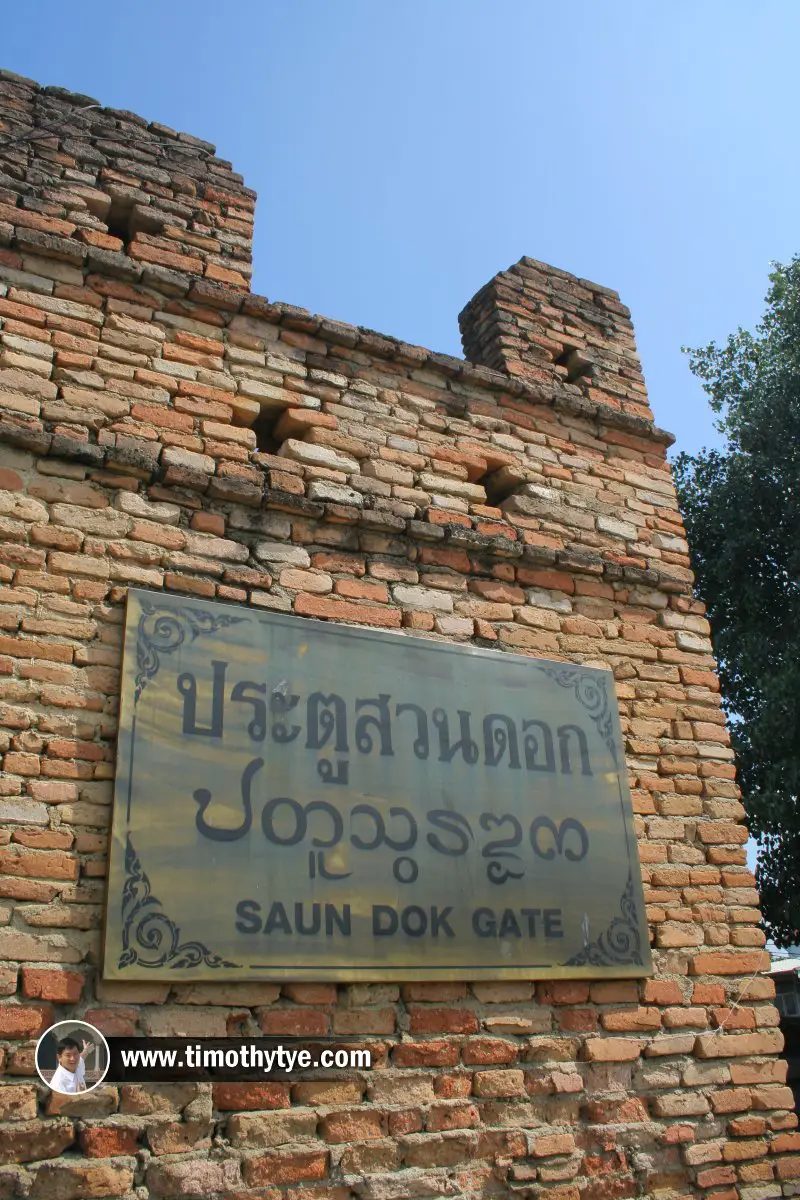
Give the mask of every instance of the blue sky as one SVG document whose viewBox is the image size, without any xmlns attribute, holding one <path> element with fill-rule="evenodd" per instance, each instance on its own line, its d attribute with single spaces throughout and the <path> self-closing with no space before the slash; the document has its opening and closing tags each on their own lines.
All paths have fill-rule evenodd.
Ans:
<svg viewBox="0 0 800 1200">
<path fill-rule="evenodd" d="M 800 249 L 796 202 L 800 187 L 795 76 L 800 17 L 797 0 L 674 0 L 660 4 L 631 0 L 575 0 L 563 5 L 530 0 L 173 0 L 138 0 L 134 7 L 89 1 L 37 0 L 4 19 L 0 65 L 45 83 L 61 85 L 213 141 L 258 192 L 254 287 L 263 294 L 447 352 L 461 353 L 456 314 L 491 276 L 527 254 L 616 289 L 632 310 L 656 419 L 690 452 L 717 439 L 705 398 L 680 350 L 755 324 L 762 311 L 770 260 L 786 260 Z"/>
</svg>

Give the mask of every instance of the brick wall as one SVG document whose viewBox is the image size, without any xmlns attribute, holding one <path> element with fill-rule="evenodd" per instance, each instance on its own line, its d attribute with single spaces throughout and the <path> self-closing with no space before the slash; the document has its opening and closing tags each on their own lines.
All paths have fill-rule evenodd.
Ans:
<svg viewBox="0 0 800 1200">
<path fill-rule="evenodd" d="M 249 294 L 253 196 L 207 143 L 0 72 L 0 913 L 1 1197 L 239 1197 L 243 1200 L 546 1196 L 554 1200 L 670 1195 L 757 1200 L 800 1194 L 800 1153 L 767 962 L 707 623 L 691 592 L 690 564 L 665 455 L 671 437 L 652 425 L 627 311 L 613 292 L 528 259 L 496 277 L 462 313 L 466 362 Z M 103 983 L 98 973 L 125 590 L 130 584 L 610 668 L 619 695 L 656 963 L 655 978 L 637 982 L 329 985 Z M 55 1019 L 80 1015 L 118 1034 L 343 1033 L 370 1036 L 378 1068 L 338 1084 L 108 1086 L 76 1099 L 47 1095 L 32 1067 L 36 1036 Z"/>
</svg>

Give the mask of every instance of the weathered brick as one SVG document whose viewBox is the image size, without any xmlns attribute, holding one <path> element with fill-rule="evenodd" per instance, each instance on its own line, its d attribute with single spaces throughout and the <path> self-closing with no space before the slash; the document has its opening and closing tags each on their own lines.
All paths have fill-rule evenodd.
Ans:
<svg viewBox="0 0 800 1200">
<path fill-rule="evenodd" d="M 585 1052 L 586 1060 L 590 1062 L 625 1062 L 632 1061 L 638 1057 L 643 1045 L 642 1040 L 620 1037 L 593 1037 L 585 1042 Z"/>
<path fill-rule="evenodd" d="M 33 1119 L 37 1118 L 37 1091 L 32 1085 L 8 1085 L 0 1088 L 0 1121 L 20 1121 Z"/>
<path fill-rule="evenodd" d="M 746 1034 L 733 1034 L 726 1032 L 716 1032 L 700 1034 L 697 1039 L 695 1050 L 697 1056 L 702 1059 L 780 1053 L 784 1044 L 784 1038 L 780 1030 L 775 1029 Z"/>
<path fill-rule="evenodd" d="M 478 1021 L 475 1013 L 465 1009 L 431 1007 L 419 1007 L 413 1004 L 410 1008 L 410 1033 L 475 1033 L 478 1029 Z"/>
<path fill-rule="evenodd" d="M 301 593 L 296 596 L 293 610 L 299 615 L 336 620 L 351 623 L 388 628 L 399 628 L 402 623 L 402 615 L 400 611 L 386 606 L 380 606 L 372 604 L 351 602 L 337 598 L 325 598 L 309 593 Z"/>
<path fill-rule="evenodd" d="M 204 1196 L 236 1187 L 241 1181 L 239 1163 L 233 1160 L 214 1162 L 203 1159 L 193 1159 L 188 1161 L 150 1162 L 145 1177 L 145 1183 L 152 1197 L 165 1197 Z"/>
<path fill-rule="evenodd" d="M 118 1196 L 128 1191 L 133 1183 L 134 1174 L 133 1167 L 128 1165 L 80 1163 L 72 1164 L 68 1163 L 48 1162 L 39 1167 L 30 1195 L 36 1199 L 45 1197 L 49 1200 L 80 1200 L 84 1197 Z"/>
<path fill-rule="evenodd" d="M 705 952 L 694 955 L 690 961 L 690 973 L 694 975 L 743 975 L 752 974 L 769 966 L 769 955 L 764 951 L 730 951 L 728 952 Z"/>
<path fill-rule="evenodd" d="M 243 1173 L 246 1184 L 251 1187 L 312 1182 L 324 1179 L 328 1173 L 329 1153 L 315 1150 L 306 1152 L 277 1152 L 257 1157 L 249 1158 L 244 1162 Z"/>
<path fill-rule="evenodd" d="M 214 1084 L 213 1089 L 213 1105 L 218 1109 L 237 1112 L 268 1109 L 287 1109 L 290 1105 L 288 1084 Z"/>
<path fill-rule="evenodd" d="M 75 1130 L 72 1120 L 61 1118 L 46 1121 L 21 1119 L 5 1127 L 0 1142 L 0 1164 L 37 1162 L 46 1159 L 54 1159 L 73 1144 L 75 1137 Z"/>
<path fill-rule="evenodd" d="M 104 1158 L 135 1155 L 139 1148 L 140 1131 L 134 1126 L 116 1126 L 92 1126 L 82 1129 L 79 1135 L 79 1143 L 82 1151 L 89 1158 Z"/>
<path fill-rule="evenodd" d="M 75 971 L 37 968 L 24 965 L 21 972 L 23 995 L 27 998 L 38 999 L 58 1003 L 75 1003 L 80 999 L 85 981 L 83 973 Z"/>
<path fill-rule="evenodd" d="M 318 1116 L 314 1111 L 278 1111 L 269 1113 L 236 1115 L 229 1118 L 226 1129 L 228 1137 L 233 1146 L 247 1148 L 259 1149 L 316 1139 Z"/>
<path fill-rule="evenodd" d="M 5 1003 L 0 1005 L 0 1037 L 15 1039 L 37 1037 L 53 1022 L 54 1010 L 48 1006 L 35 1006 L 23 1004 Z"/>
<path fill-rule="evenodd" d="M 248 293 L 254 197 L 205 143 L 100 107 L 74 138 L 30 138 L 30 170 L 48 186 L 34 190 L 15 157 L 0 205 L 0 401 L 0 754 L 0 977 L 4 1123 L 0 1155 L 39 1165 L 7 1187 L 54 1200 L 147 1192 L 155 1200 L 186 1196 L 344 1200 L 401 1200 L 508 1189 L 566 1200 L 703 1192 L 712 1200 L 767 1200 L 795 1184 L 798 1144 L 764 943 L 706 617 L 691 591 L 687 549 L 661 434 L 652 429 L 627 311 L 610 291 L 527 259 L 489 283 L 462 314 L 466 360 L 451 359 Z M 98 977 L 120 684 L 122 608 L 129 585 L 258 608 L 607 667 L 614 672 L 657 970 L 639 979 L 266 984 L 216 980 L 113 983 Z M 56 1014 L 91 1019 L 110 1034 L 340 1036 L 369 1042 L 376 1069 L 335 1080 L 104 1087 L 76 1097 L 48 1096 L 39 1120 L 32 1052 L 38 1029 Z M 35 123 L 70 102 L 9 78 L 0 89 L 0 124 Z M 128 240 L 105 231 L 112 203 L 131 214 Z"/>
</svg>

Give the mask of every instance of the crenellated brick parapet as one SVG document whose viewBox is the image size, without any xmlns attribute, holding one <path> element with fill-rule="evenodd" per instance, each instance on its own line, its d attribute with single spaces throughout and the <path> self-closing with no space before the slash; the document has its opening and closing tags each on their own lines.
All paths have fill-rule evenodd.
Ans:
<svg viewBox="0 0 800 1200">
<path fill-rule="evenodd" d="M 254 195 L 209 143 L 127 112 L 105 108 L 97 100 L 53 87 L 45 88 L 8 72 L 0 72 L 0 245 L 12 245 L 30 257 L 42 255 L 82 268 L 110 272 L 122 279 L 138 279 L 167 292 L 176 285 L 171 272 L 246 290 L 251 275 Z"/>
<path fill-rule="evenodd" d="M 253 196 L 204 144 L 74 96 L 0 75 L 0 1009 L 0 1195 L 318 1200 L 529 1197 L 559 1200 L 692 1196 L 716 1200 L 768 1200 L 800 1194 L 800 1148 L 764 943 L 708 624 L 693 592 L 687 545 L 665 454 L 671 437 L 652 424 L 627 312 L 612 292 L 527 259 L 494 279 L 464 311 L 466 362 L 256 296 L 245 290 Z M 123 603 L 129 585 L 607 668 L 615 675 L 657 973 L 648 980 L 422 984 L 108 983 L 99 978 L 100 933 L 116 739 Z M 368 1039 L 378 1066 L 339 1082 L 104 1087 L 77 1099 L 48 1096 L 32 1070 L 35 1038 L 55 1018 L 82 1015 L 114 1034 L 359 1036 Z M 138 193 L 133 207 L 167 214 L 162 233 L 137 228 L 117 246 L 107 220 L 118 186 Z M 38 143 L 12 139 L 67 119 Z M 158 261 L 151 249 L 195 262 Z"/>
<path fill-rule="evenodd" d="M 466 358 L 474 363 L 505 372 L 512 377 L 547 386 L 572 384 L 588 399 L 648 421 L 652 420 L 629 312 L 614 291 L 527 257 L 495 277 L 466 305 L 459 318 Z"/>
</svg>

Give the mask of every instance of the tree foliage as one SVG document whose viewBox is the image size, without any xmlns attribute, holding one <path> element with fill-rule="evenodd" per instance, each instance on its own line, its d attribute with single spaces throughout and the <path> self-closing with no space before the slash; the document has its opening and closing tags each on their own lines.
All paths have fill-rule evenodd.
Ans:
<svg viewBox="0 0 800 1200">
<path fill-rule="evenodd" d="M 685 519 L 699 595 L 708 606 L 725 707 L 729 714 L 750 832 L 760 840 L 757 873 L 766 930 L 779 946 L 800 942 L 800 256 L 787 266 L 775 265 L 765 314 L 754 335 L 741 329 L 724 344 L 689 351 L 691 370 L 702 382 L 726 440 L 725 449 L 678 455 L 675 465 L 679 498 Z"/>
</svg>

